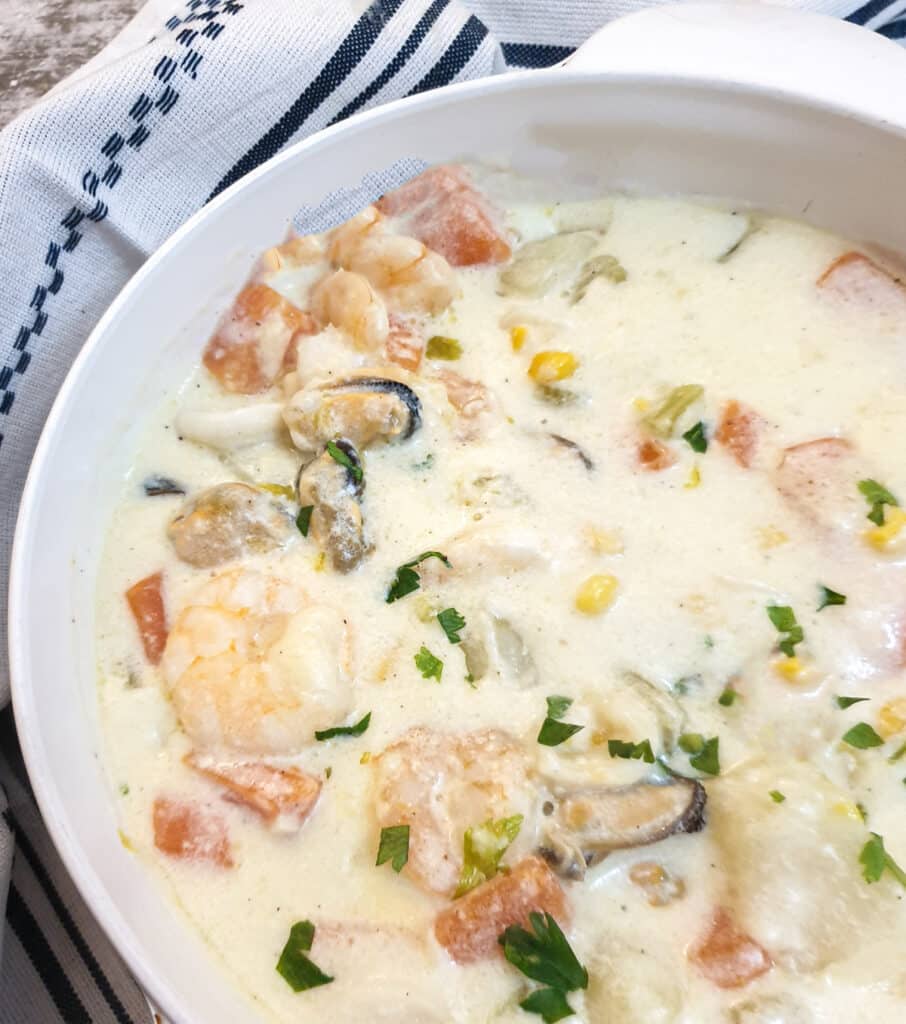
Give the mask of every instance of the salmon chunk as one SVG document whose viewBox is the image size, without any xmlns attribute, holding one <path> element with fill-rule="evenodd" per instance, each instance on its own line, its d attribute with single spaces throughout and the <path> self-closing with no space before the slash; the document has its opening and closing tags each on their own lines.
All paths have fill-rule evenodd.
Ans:
<svg viewBox="0 0 906 1024">
<path fill-rule="evenodd" d="M 706 978 L 719 988 L 728 989 L 743 987 L 772 968 L 772 960 L 763 947 L 738 927 L 725 909 L 718 908 L 711 921 L 707 932 L 688 949 L 687 956 Z"/>
<path fill-rule="evenodd" d="M 816 282 L 817 287 L 824 295 L 870 309 L 879 310 L 889 310 L 906 315 L 906 283 L 888 272 L 864 254 L 853 250 L 842 255 L 829 265 Z"/>
<path fill-rule="evenodd" d="M 550 913 L 560 924 L 567 919 L 567 911 L 565 895 L 556 877 L 544 861 L 536 857 L 529 857 L 520 862 L 507 874 L 499 874 L 471 891 L 438 914 L 435 923 L 435 934 L 438 941 L 457 963 L 470 963 L 497 955 L 500 950 L 498 939 L 507 927 L 517 924 L 527 927 L 529 913 L 534 911 Z"/>
<path fill-rule="evenodd" d="M 750 468 L 754 460 L 759 438 L 760 426 L 763 422 L 758 414 L 752 409 L 735 400 L 731 400 L 724 406 L 719 424 L 715 432 L 715 439 L 728 450 L 741 467 Z"/>
<path fill-rule="evenodd" d="M 785 449 L 775 475 L 777 490 L 789 505 L 810 525 L 826 531 L 837 530 L 850 531 L 864 526 L 867 506 L 857 487 L 859 480 L 872 476 L 853 446 L 844 438 L 824 437 L 791 446 Z"/>
<path fill-rule="evenodd" d="M 424 340 L 409 326 L 405 320 L 391 314 L 389 318 L 389 331 L 384 348 L 384 355 L 386 360 L 412 372 L 418 371 L 424 351 Z"/>
<path fill-rule="evenodd" d="M 227 827 L 222 819 L 193 802 L 158 796 L 154 801 L 152 814 L 155 846 L 163 853 L 176 859 L 210 863 L 219 867 L 230 868 L 233 864 Z"/>
<path fill-rule="evenodd" d="M 244 394 L 254 394 L 267 389 L 287 365 L 287 353 L 296 334 L 311 334 L 317 331 L 317 323 L 311 315 L 295 306 L 266 284 L 256 283 L 244 288 L 208 343 L 203 355 L 203 364 L 227 391 Z"/>
<path fill-rule="evenodd" d="M 406 217 L 408 231 L 429 248 L 442 255 L 453 267 L 504 262 L 510 258 L 511 249 L 504 232 L 498 225 L 498 216 L 487 200 L 475 187 L 466 171 L 460 167 L 447 165 L 431 168 L 398 189 L 383 196 L 376 206 L 386 215 Z"/>
<path fill-rule="evenodd" d="M 226 788 L 231 799 L 255 811 L 270 825 L 275 825 L 281 830 L 296 831 L 307 818 L 317 803 L 321 788 L 320 780 L 293 767 L 279 768 L 258 762 L 218 764 L 193 752 L 184 759 L 191 768 Z"/>
<path fill-rule="evenodd" d="M 148 662 L 153 665 L 159 664 L 166 644 L 167 636 L 166 616 L 162 593 L 163 576 L 161 572 L 157 572 L 133 584 L 126 592 L 126 599 L 138 629 L 141 642 Z"/>
</svg>

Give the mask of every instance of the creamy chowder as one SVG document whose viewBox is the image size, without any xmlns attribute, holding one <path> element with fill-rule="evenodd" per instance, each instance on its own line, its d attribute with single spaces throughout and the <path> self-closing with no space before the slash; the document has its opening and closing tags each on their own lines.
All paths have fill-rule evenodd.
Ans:
<svg viewBox="0 0 906 1024">
<path fill-rule="evenodd" d="M 153 415 L 111 525 L 99 590 L 100 708 L 124 844 L 151 867 L 222 963 L 225 976 L 266 1021 L 511 1022 L 572 1019 L 601 1024 L 850 1024 L 906 1020 L 906 508 L 906 387 L 906 290 L 890 257 L 789 220 L 673 199 L 605 198 L 557 203 L 503 175 L 453 166 L 433 168 L 323 237 L 294 237 L 268 251 L 201 354 L 199 371 Z"/>
</svg>

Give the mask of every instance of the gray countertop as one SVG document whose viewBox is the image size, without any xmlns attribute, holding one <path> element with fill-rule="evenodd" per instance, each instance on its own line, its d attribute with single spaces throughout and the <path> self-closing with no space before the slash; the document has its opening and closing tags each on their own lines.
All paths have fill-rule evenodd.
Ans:
<svg viewBox="0 0 906 1024">
<path fill-rule="evenodd" d="M 41 96 L 53 85 L 98 52 L 119 30 L 142 4 L 144 0 L 0 0 L 0 128 Z"/>
</svg>

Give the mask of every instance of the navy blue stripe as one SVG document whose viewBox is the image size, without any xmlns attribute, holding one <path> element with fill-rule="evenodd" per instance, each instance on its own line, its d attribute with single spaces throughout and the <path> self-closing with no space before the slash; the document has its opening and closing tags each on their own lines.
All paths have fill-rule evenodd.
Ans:
<svg viewBox="0 0 906 1024">
<path fill-rule="evenodd" d="M 40 927 L 19 892 L 14 882 L 10 884 L 8 895 L 6 917 L 13 932 L 17 937 L 50 997 L 56 1006 L 61 1019 L 68 1024 L 92 1024 L 90 1017 L 69 981 L 60 963 Z"/>
<path fill-rule="evenodd" d="M 219 181 L 208 197 L 208 201 L 275 154 L 304 124 L 311 115 L 342 83 L 366 55 L 381 33 L 387 21 L 402 4 L 404 0 L 380 0 L 368 7 L 327 63 L 280 119 L 243 155 Z"/>
<path fill-rule="evenodd" d="M 109 980 L 101 968 L 60 896 L 53 882 L 26 833 L 9 807 L 3 815 L 15 836 L 17 851 L 23 855 L 70 939 L 73 946 L 81 957 L 95 984 L 110 1008 L 118 1024 L 135 1024 L 134 1020 L 119 1000 Z"/>
<path fill-rule="evenodd" d="M 554 45 L 519 43 L 502 43 L 501 48 L 507 65 L 525 68 L 540 68 L 552 66 L 564 60 L 576 51 L 574 47 Z"/>
<path fill-rule="evenodd" d="M 892 5 L 891 0 L 868 0 L 870 1 L 847 16 L 845 20 L 858 25 L 864 25 L 870 20 Z"/>
<path fill-rule="evenodd" d="M 892 22 L 888 24 L 878 27 L 876 31 L 880 34 L 892 40 L 897 40 L 906 38 L 906 19 Z"/>
<path fill-rule="evenodd" d="M 340 111 L 329 123 L 333 125 L 349 117 L 371 99 L 405 64 L 423 40 L 431 27 L 448 4 L 448 0 L 435 0 L 418 22 L 403 46 L 383 72 L 364 90 Z"/>
<path fill-rule="evenodd" d="M 470 16 L 457 36 L 428 74 L 421 79 L 408 95 L 413 95 L 447 85 L 458 74 L 471 58 L 487 35 L 487 29 L 481 21 L 474 16 Z"/>
</svg>

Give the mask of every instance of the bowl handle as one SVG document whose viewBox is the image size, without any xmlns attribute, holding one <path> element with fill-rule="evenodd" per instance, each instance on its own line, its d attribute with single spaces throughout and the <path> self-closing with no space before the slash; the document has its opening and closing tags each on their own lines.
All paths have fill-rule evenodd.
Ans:
<svg viewBox="0 0 906 1024">
<path fill-rule="evenodd" d="M 566 63 L 570 71 L 635 73 L 747 86 L 788 94 L 841 108 L 851 113 L 906 128 L 906 51 L 886 38 L 840 19 L 744 0 L 719 3 L 670 3 L 621 17 L 591 36 Z"/>
</svg>

